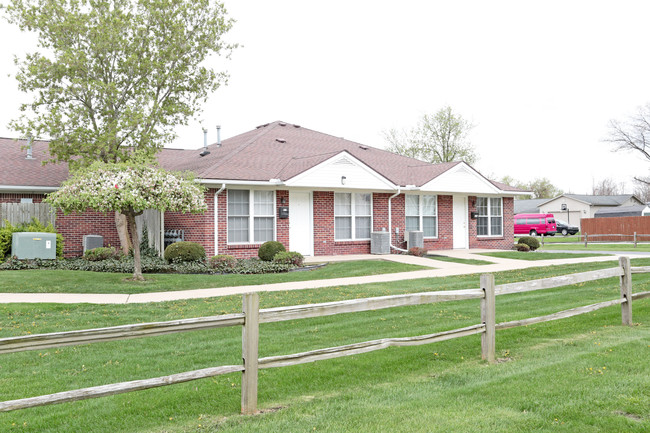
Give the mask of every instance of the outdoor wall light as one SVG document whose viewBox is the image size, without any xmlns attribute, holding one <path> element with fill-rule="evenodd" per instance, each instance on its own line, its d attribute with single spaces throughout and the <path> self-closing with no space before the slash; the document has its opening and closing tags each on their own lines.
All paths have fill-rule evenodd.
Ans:
<svg viewBox="0 0 650 433">
<path fill-rule="evenodd" d="M 286 198 L 284 197 L 282 197 L 280 201 L 281 201 L 281 204 L 286 204 Z"/>
<path fill-rule="evenodd" d="M 346 184 L 346 176 L 341 176 L 341 184 L 344 185 Z"/>
</svg>

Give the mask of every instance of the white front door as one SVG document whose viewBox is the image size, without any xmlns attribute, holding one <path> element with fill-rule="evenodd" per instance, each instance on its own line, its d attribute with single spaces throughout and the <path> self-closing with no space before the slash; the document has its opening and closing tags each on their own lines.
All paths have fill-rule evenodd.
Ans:
<svg viewBox="0 0 650 433">
<path fill-rule="evenodd" d="M 314 254 L 313 231 L 313 219 L 312 192 L 297 192 L 289 191 L 289 249 L 300 253 L 304 256 L 311 256 Z"/>
<path fill-rule="evenodd" d="M 453 249 L 469 249 L 468 222 L 468 198 L 465 196 L 459 196 L 453 195 Z"/>
</svg>

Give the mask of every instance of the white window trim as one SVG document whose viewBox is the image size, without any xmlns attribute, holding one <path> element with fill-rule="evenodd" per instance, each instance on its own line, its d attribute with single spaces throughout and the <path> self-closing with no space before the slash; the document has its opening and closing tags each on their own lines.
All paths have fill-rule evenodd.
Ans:
<svg viewBox="0 0 650 433">
<path fill-rule="evenodd" d="M 487 215 L 477 215 L 477 225 L 478 223 L 478 218 L 483 217 L 487 217 L 488 221 L 487 222 L 488 235 L 477 235 L 477 237 L 482 238 L 500 238 L 504 236 L 504 220 L 503 197 L 497 197 L 481 196 L 476 199 L 485 198 L 487 201 Z M 500 200 L 501 204 L 501 215 L 491 215 L 490 199 L 496 199 Z M 501 217 L 501 234 L 492 234 L 492 217 Z M 477 212 L 478 214 L 478 207 Z"/>
<path fill-rule="evenodd" d="M 373 230 L 374 209 L 373 202 L 373 194 L 370 192 L 335 192 L 334 197 L 338 194 L 351 194 L 351 215 L 337 215 L 334 209 L 334 238 L 335 242 L 358 241 L 366 241 L 371 239 L 371 237 L 365 238 L 356 238 L 356 217 L 368 217 L 368 215 L 356 215 L 355 198 L 357 194 L 370 194 L 370 234 Z M 336 237 L 336 217 L 351 217 L 351 232 L 352 238 L 341 239 Z M 333 202 L 335 202 L 335 198 Z"/>
<path fill-rule="evenodd" d="M 270 218 L 272 215 L 254 215 L 254 197 L 255 191 L 268 191 L 268 189 L 243 189 L 249 192 L 249 212 L 248 217 L 249 221 L 248 234 L 249 242 L 230 242 L 228 239 L 228 227 L 230 215 L 229 202 L 229 198 L 227 194 L 226 199 L 226 239 L 227 245 L 231 245 L 235 246 L 240 245 L 260 245 L 264 242 L 254 242 L 254 220 L 256 216 Z M 274 189 L 273 194 L 273 240 L 277 241 L 277 201 L 276 192 Z M 226 191 L 229 194 L 230 189 Z"/>
<path fill-rule="evenodd" d="M 436 230 L 436 236 L 424 236 L 424 239 L 438 239 L 439 235 L 438 197 L 438 195 L 433 194 L 428 194 L 420 193 L 418 194 L 404 194 L 407 195 L 415 196 L 413 195 L 419 196 L 418 204 L 419 204 L 418 214 L 419 220 L 419 226 L 421 231 L 424 231 L 423 220 L 424 215 L 423 214 L 423 203 L 422 196 L 430 196 L 434 197 L 436 208 L 435 206 L 436 211 L 435 215 L 426 215 L 426 217 L 436 217 L 436 222 L 435 226 Z M 404 211 L 405 221 L 407 216 L 406 214 L 406 196 L 405 198 L 404 207 Z"/>
</svg>

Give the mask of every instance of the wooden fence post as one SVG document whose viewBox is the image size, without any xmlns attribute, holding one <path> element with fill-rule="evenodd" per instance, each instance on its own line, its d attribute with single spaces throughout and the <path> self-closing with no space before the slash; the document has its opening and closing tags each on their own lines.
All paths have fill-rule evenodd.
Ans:
<svg viewBox="0 0 650 433">
<path fill-rule="evenodd" d="M 630 257 L 619 257 L 619 264 L 623 270 L 623 274 L 620 278 L 620 288 L 621 298 L 627 301 L 621 304 L 622 316 L 622 324 L 630 326 L 632 325 L 632 286 L 630 262 Z"/>
<path fill-rule="evenodd" d="M 254 414 L 257 410 L 258 368 L 259 317 L 259 293 L 247 293 L 243 295 L 243 312 L 245 315 L 245 322 L 242 329 L 242 354 L 244 370 L 242 373 L 241 408 L 242 414 Z"/>
<path fill-rule="evenodd" d="M 481 288 L 484 292 L 484 298 L 481 299 L 481 320 L 485 326 L 485 331 L 481 337 L 482 358 L 490 363 L 495 363 L 495 336 L 496 332 L 495 325 L 496 320 L 495 315 L 495 282 L 493 274 L 482 274 L 480 278 L 480 284 Z"/>
<path fill-rule="evenodd" d="M 637 245 L 637 232 L 634 232 L 634 246 L 636 249 Z"/>
<path fill-rule="evenodd" d="M 586 232 L 584 236 L 585 244 L 585 248 L 587 247 L 588 241 L 588 235 Z"/>
</svg>

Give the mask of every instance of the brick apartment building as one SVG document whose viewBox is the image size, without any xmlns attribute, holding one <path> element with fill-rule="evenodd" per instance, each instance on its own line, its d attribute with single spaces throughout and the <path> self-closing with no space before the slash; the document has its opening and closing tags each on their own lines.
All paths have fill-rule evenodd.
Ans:
<svg viewBox="0 0 650 433">
<path fill-rule="evenodd" d="M 259 245 L 268 240 L 281 241 L 287 249 L 307 255 L 325 255 L 371 253 L 371 232 L 389 232 L 392 253 L 406 248 L 405 231 L 423 231 L 425 248 L 430 250 L 480 248 L 510 249 L 513 241 L 513 200 L 521 191 L 488 179 L 463 162 L 431 164 L 287 123 L 277 121 L 197 150 L 165 149 L 158 154 L 160 166 L 173 171 L 192 171 L 206 187 L 207 213 L 196 215 L 167 212 L 164 216 L 164 230 L 183 230 L 185 240 L 202 243 L 208 255 L 229 254 L 238 257 L 256 256 Z M 46 194 L 55 190 L 69 176 L 66 164 L 41 164 L 47 157 L 47 141 L 33 141 L 30 155 L 20 147 L 29 144 L 24 140 L 0 139 L 0 202 L 42 201 Z M 80 214 L 63 215 L 59 210 L 55 225 L 66 241 L 66 256 L 79 255 L 83 236 L 89 234 L 102 235 L 106 244 L 119 245 L 113 216 L 90 211 Z"/>
</svg>

